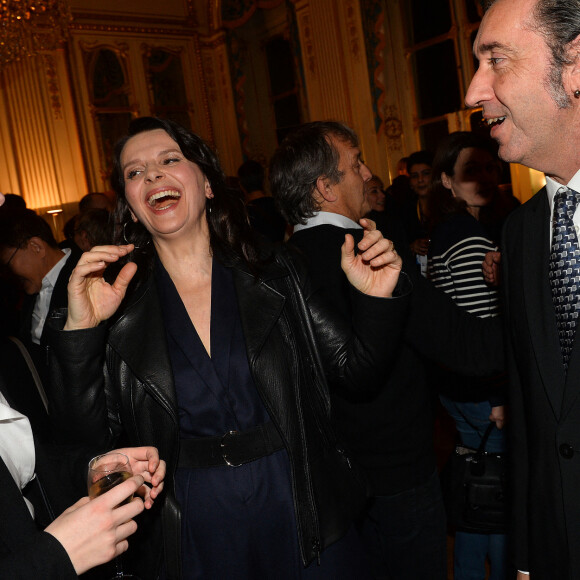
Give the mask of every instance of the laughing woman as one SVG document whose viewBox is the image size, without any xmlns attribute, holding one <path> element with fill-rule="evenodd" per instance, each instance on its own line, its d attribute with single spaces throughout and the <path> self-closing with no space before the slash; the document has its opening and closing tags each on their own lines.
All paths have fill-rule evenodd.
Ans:
<svg viewBox="0 0 580 580">
<path fill-rule="evenodd" d="M 406 280 L 398 281 L 401 263 L 392 246 L 369 222 L 357 256 L 350 235 L 343 246 L 343 267 L 352 285 L 356 309 L 355 322 L 341 320 L 311 297 L 300 264 L 285 249 L 261 253 L 253 243 L 244 210 L 237 196 L 225 188 L 224 175 L 214 154 L 200 138 L 169 121 L 143 117 L 132 122 L 128 135 L 117 145 L 112 181 L 117 194 L 118 246 L 100 246 L 83 255 L 69 282 L 69 312 L 63 330 L 53 329 L 53 417 L 66 419 L 69 437 L 112 442 L 120 438 L 136 445 L 155 444 L 168 466 L 165 501 L 143 524 L 131 565 L 144 578 L 367 578 L 351 523 L 365 496 L 360 482 L 329 428 L 328 377 L 356 398 L 362 388 L 368 395 L 382 383 L 405 316 L 406 297 L 390 299 Z"/>
</svg>

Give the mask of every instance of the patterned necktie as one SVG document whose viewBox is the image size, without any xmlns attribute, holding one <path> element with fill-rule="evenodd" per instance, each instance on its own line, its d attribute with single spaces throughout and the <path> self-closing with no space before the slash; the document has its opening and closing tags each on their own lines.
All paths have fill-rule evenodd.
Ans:
<svg viewBox="0 0 580 580">
<path fill-rule="evenodd" d="M 554 306 L 564 367 L 567 369 L 568 363 L 574 340 L 575 331 L 580 309 L 579 295 L 580 291 L 580 250 L 576 233 L 573 222 L 573 216 L 580 199 L 580 194 L 566 187 L 561 187 L 556 194 L 554 200 L 552 243 L 549 268 L 549 278 L 552 291 L 552 298 Z"/>
</svg>

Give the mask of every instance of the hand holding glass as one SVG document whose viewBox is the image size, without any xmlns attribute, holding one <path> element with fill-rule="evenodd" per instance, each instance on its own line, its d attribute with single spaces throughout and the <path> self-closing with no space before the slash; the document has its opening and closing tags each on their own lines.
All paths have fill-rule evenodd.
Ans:
<svg viewBox="0 0 580 580">
<path fill-rule="evenodd" d="M 88 486 L 88 494 L 91 499 L 98 497 L 128 479 L 132 476 L 132 471 L 129 459 L 125 454 L 115 452 L 98 456 L 89 461 L 87 482 Z M 112 580 L 127 578 L 131 578 L 136 579 L 136 576 L 124 574 L 121 557 L 120 556 L 115 559 L 116 573 Z M 130 502 L 133 496 L 131 495 L 124 500 L 119 506 Z"/>
</svg>

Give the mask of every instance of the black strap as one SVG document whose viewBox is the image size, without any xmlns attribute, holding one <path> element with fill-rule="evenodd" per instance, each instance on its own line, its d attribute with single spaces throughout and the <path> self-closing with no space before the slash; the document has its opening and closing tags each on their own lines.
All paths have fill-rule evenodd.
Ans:
<svg viewBox="0 0 580 580">
<path fill-rule="evenodd" d="M 494 422 L 490 422 L 485 432 L 478 449 L 478 453 L 481 454 L 485 453 L 485 449 L 487 442 L 488 439 L 495 424 Z"/>
<path fill-rule="evenodd" d="M 220 466 L 238 466 L 271 454 L 283 448 L 284 444 L 278 431 L 271 421 L 248 430 L 240 432 L 236 431 L 228 431 L 224 435 L 189 439 L 181 439 L 178 463 L 178 467 L 193 468 L 202 468 Z"/>
</svg>

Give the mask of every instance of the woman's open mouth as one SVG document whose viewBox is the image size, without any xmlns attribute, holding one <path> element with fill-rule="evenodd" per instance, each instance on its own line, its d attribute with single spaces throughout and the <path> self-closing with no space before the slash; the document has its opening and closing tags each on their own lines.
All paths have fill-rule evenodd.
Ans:
<svg viewBox="0 0 580 580">
<path fill-rule="evenodd" d="M 177 203 L 181 197 L 181 193 L 175 190 L 166 190 L 164 191 L 158 192 L 152 195 L 148 198 L 147 202 L 149 206 L 157 211 L 162 211 L 168 209 Z"/>
</svg>

